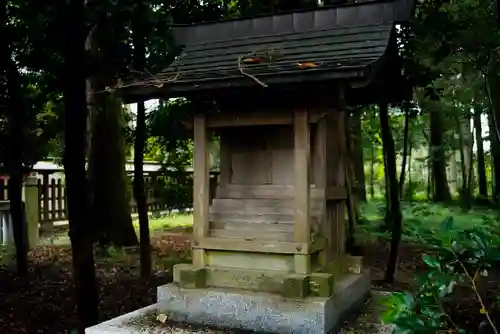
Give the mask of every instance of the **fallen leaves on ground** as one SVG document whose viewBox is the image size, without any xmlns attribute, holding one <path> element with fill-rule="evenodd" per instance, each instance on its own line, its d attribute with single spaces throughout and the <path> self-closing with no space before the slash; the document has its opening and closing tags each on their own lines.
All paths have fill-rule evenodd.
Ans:
<svg viewBox="0 0 500 334">
<path fill-rule="evenodd" d="M 69 333 L 76 323 L 71 272 L 71 249 L 66 246 L 40 246 L 30 253 L 30 271 L 27 277 L 18 279 L 11 268 L 0 269 L 0 333 L 45 333 L 49 334 Z M 134 248 L 119 250 L 111 254 L 97 256 L 96 267 L 100 296 L 100 316 L 102 321 L 118 316 L 156 302 L 156 287 L 169 282 L 173 279 L 171 269 L 174 264 L 189 261 L 190 236 L 189 231 L 175 230 L 161 233 L 153 236 L 152 241 L 154 265 L 155 271 L 151 278 L 145 281 L 139 277 L 139 260 L 138 249 Z M 370 269 L 374 281 L 373 288 L 381 290 L 396 290 L 411 289 L 416 272 L 426 269 L 421 262 L 422 249 L 405 245 L 401 247 L 397 276 L 394 284 L 379 283 L 383 277 L 388 251 L 387 247 L 377 244 L 364 246 L 365 266 Z M 452 316 L 463 321 L 473 327 L 481 323 L 482 317 L 479 313 L 476 301 L 468 290 L 461 294 L 460 305 L 454 308 Z M 497 295 L 499 283 L 495 280 L 491 285 L 486 287 L 486 295 Z"/>
<path fill-rule="evenodd" d="M 76 324 L 76 318 L 71 270 L 71 249 L 67 246 L 48 245 L 35 248 L 30 254 L 30 273 L 25 277 L 18 279 L 12 267 L 0 269 L 0 333 L 48 333 L 52 334 L 69 333 Z M 171 268 L 173 264 L 186 261 L 190 242 L 189 235 L 165 233 L 152 239 L 155 266 L 157 269 L 150 279 L 145 281 L 139 277 L 138 251 L 130 248 L 119 258 L 97 258 L 96 263 L 96 274 L 98 279 L 100 298 L 100 316 L 103 321 L 123 314 L 156 302 L 156 287 L 172 280 Z"/>
</svg>

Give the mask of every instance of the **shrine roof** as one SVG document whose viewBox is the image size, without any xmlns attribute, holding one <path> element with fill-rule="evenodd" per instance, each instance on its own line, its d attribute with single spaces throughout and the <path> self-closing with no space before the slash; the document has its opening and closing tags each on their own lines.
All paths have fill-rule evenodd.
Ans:
<svg viewBox="0 0 500 334">
<path fill-rule="evenodd" d="M 167 91 L 169 96 L 181 96 L 197 91 L 206 91 L 239 87 L 272 86 L 283 84 L 325 81 L 344 79 L 364 80 L 369 79 L 378 72 L 391 43 L 395 40 L 395 23 L 405 21 L 413 8 L 414 0 L 396 0 L 392 1 L 371 1 L 361 4 L 251 18 L 173 27 L 173 32 L 175 39 L 180 47 L 180 53 L 166 70 L 142 80 L 138 90 L 138 84 L 123 88 L 121 94 L 130 100 L 139 99 L 134 97 L 159 97 Z"/>
</svg>

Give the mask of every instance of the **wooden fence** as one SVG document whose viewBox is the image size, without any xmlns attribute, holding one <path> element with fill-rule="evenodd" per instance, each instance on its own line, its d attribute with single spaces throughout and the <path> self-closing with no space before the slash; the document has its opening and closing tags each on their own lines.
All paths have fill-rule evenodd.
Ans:
<svg viewBox="0 0 500 334">
<path fill-rule="evenodd" d="M 67 203 L 67 197 L 65 185 L 62 179 L 50 179 L 44 175 L 42 179 L 38 179 L 37 188 L 38 186 L 39 210 L 39 220 L 41 223 L 45 222 L 62 221 L 67 220 L 68 216 Z M 159 200 L 148 196 L 148 211 L 155 212 L 162 211 L 167 209 L 167 205 Z M 8 201 L 7 182 L 5 179 L 0 179 L 0 201 Z M 131 201 L 131 212 L 133 213 L 137 212 L 135 201 Z M 152 192 L 148 191 L 148 195 Z"/>
<path fill-rule="evenodd" d="M 38 215 L 40 223 L 67 220 L 67 197 L 64 183 L 61 178 L 49 178 L 49 174 L 42 174 L 42 178 L 38 178 L 38 192 L 39 206 Z M 154 178 L 148 177 L 146 183 L 148 212 L 158 212 L 171 209 L 186 208 L 186 205 L 182 205 L 176 208 L 176 203 L 167 203 L 163 200 L 155 197 L 152 185 L 155 181 Z M 7 181 L 4 179 L 0 179 L 0 201 L 8 201 L 7 186 Z M 214 171 L 211 175 L 211 190 L 215 190 L 218 173 Z M 132 213 L 137 213 L 137 208 L 135 201 L 132 199 L 130 203 Z M 192 190 L 192 185 L 188 182 L 187 189 Z M 191 199 L 191 194 L 186 194 L 189 199 Z M 191 178 L 192 172 L 187 172 Z M 174 196 L 166 196 L 169 197 L 176 197 Z"/>
</svg>

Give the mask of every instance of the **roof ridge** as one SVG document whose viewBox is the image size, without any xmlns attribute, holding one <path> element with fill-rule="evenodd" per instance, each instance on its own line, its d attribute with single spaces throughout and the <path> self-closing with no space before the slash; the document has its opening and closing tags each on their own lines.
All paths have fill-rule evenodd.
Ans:
<svg viewBox="0 0 500 334">
<path fill-rule="evenodd" d="M 274 37 L 280 37 L 298 35 L 308 34 L 315 33 L 319 33 L 327 31 L 335 31 L 344 29 L 365 28 L 383 27 L 394 26 L 394 22 L 382 22 L 375 24 L 361 24 L 353 25 L 355 24 L 339 25 L 334 27 L 321 29 L 314 29 L 314 28 L 302 31 L 285 32 L 281 33 L 273 34 L 266 34 L 251 36 L 233 38 L 229 37 L 224 39 L 208 41 L 191 44 L 187 44 L 184 46 L 188 47 L 206 45 L 211 45 L 231 41 L 233 42 L 238 41 L 242 41 L 254 39 L 258 39 Z"/>
</svg>

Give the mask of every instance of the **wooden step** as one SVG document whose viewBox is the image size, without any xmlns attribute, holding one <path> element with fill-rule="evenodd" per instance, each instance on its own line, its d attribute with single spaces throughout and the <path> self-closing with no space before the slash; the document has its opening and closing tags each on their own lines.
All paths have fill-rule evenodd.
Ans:
<svg viewBox="0 0 500 334">
<path fill-rule="evenodd" d="M 293 224 L 293 214 L 268 213 L 262 214 L 263 213 L 239 212 L 230 212 L 228 213 L 210 213 L 209 218 L 209 222 L 226 222 L 251 223 L 274 224 Z M 311 223 L 317 222 L 321 217 L 320 215 L 310 215 Z"/>
<path fill-rule="evenodd" d="M 218 211 L 222 211 L 226 208 L 231 209 L 231 208 L 248 207 L 254 207 L 259 208 L 263 207 L 276 208 L 287 208 L 294 209 L 294 200 L 290 199 L 241 199 L 231 198 L 233 199 L 225 198 L 214 198 L 213 200 L 212 207 Z M 323 201 L 316 199 L 312 199 L 310 204 L 311 209 L 314 210 L 322 209 Z"/>
<path fill-rule="evenodd" d="M 217 188 L 216 198 L 239 199 L 294 199 L 294 187 L 289 185 L 246 185 L 230 184 Z M 324 189 L 317 189 L 313 186 L 311 186 L 311 198 L 324 198 L 325 193 Z"/>
<path fill-rule="evenodd" d="M 286 232 L 268 231 L 267 229 L 245 230 L 237 230 L 215 229 L 210 229 L 208 234 L 212 237 L 232 239 L 253 240 L 259 240 L 282 241 L 293 241 L 293 232 Z"/>
<path fill-rule="evenodd" d="M 294 200 L 272 199 L 226 199 L 214 198 L 210 209 L 210 213 L 241 213 L 245 214 L 249 213 L 264 214 L 275 214 L 294 215 Z M 311 216 L 318 216 L 322 213 L 323 205 L 323 200 L 312 200 L 310 208 L 311 212 L 310 211 Z"/>
<path fill-rule="evenodd" d="M 225 221 L 219 221 L 215 222 L 210 222 L 210 229 L 216 229 L 233 230 L 240 231 L 255 230 L 259 231 L 280 232 L 293 233 L 293 223 L 265 223 L 247 222 Z"/>
<path fill-rule="evenodd" d="M 261 223 L 266 223 L 270 224 L 277 223 L 293 223 L 293 214 L 282 214 L 270 213 L 264 214 L 251 212 L 243 213 L 236 213 L 211 213 L 209 217 L 209 221 L 214 222 L 220 222 L 231 221 L 238 222 Z"/>
</svg>

